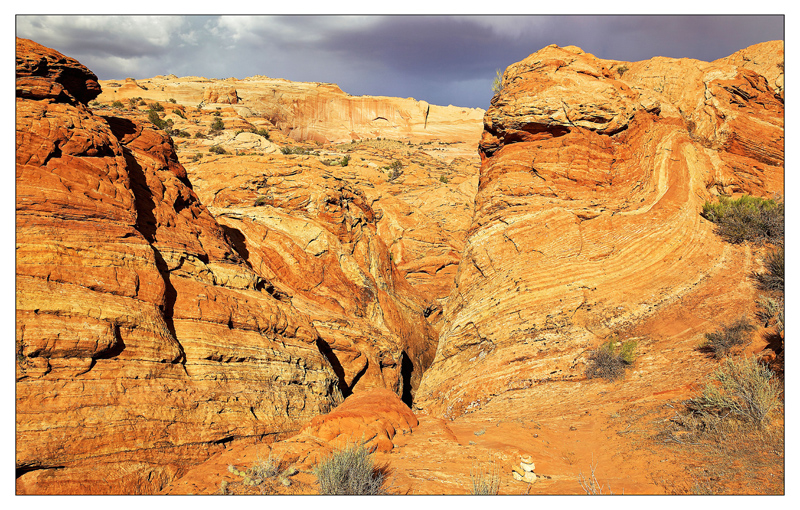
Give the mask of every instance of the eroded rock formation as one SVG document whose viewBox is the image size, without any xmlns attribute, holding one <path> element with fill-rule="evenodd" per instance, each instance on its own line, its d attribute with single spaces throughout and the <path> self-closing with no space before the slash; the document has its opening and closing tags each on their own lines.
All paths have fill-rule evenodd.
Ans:
<svg viewBox="0 0 800 510">
<path fill-rule="evenodd" d="M 319 334 L 304 314 L 269 293 L 271 285 L 240 257 L 223 229 L 197 198 L 168 136 L 148 124 L 125 118 L 96 116 L 85 104 L 100 92 L 94 75 L 76 61 L 28 40 L 17 39 L 16 160 L 16 443 L 17 491 L 23 493 L 151 493 L 228 442 L 245 438 L 284 437 L 316 415 L 327 412 L 341 401 L 338 376 L 318 346 Z"/>
<path fill-rule="evenodd" d="M 445 308 L 444 323 L 435 360 L 422 381 L 415 404 L 426 411 L 451 418 L 476 409 L 502 394 L 554 380 L 580 380 L 588 351 L 613 334 L 622 334 L 668 305 L 687 296 L 709 276 L 731 264 L 732 248 L 723 244 L 700 214 L 703 202 L 722 192 L 767 196 L 783 192 L 783 98 L 769 83 L 782 83 L 781 58 L 739 60 L 733 57 L 710 63 L 662 58 L 632 63 L 601 60 L 575 47 L 549 46 L 506 69 L 502 91 L 494 97 L 485 117 L 480 151 L 483 158 L 475 215 L 462 256 L 456 283 Z M 781 42 L 767 43 L 760 49 L 783 55 Z"/>
<path fill-rule="evenodd" d="M 425 101 L 379 96 L 352 96 L 344 92 L 336 84 L 297 82 L 258 76 L 241 79 L 213 80 L 195 77 L 160 76 L 116 87 L 108 87 L 109 82 L 104 82 L 104 91 L 98 100 L 110 102 L 116 100 L 127 102 L 130 98 L 146 96 L 162 103 L 174 99 L 177 103 L 193 107 L 204 101 L 203 109 L 213 109 L 231 104 L 242 117 L 263 117 L 292 139 L 321 142 L 345 142 L 376 137 L 416 141 L 458 141 L 480 137 L 480 121 L 484 113 L 483 109 L 432 105 Z M 141 90 L 147 86 L 146 94 Z"/>
</svg>

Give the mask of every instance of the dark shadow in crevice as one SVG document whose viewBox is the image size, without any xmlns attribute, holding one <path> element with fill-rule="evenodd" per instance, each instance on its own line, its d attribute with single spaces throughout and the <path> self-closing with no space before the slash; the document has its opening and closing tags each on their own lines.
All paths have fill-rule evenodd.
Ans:
<svg viewBox="0 0 800 510">
<path fill-rule="evenodd" d="M 147 184 L 146 177 L 143 170 L 129 149 L 123 148 L 123 153 L 130 180 L 130 186 L 134 196 L 134 203 L 137 215 L 135 227 L 144 237 L 149 243 L 154 243 L 157 229 L 157 222 L 154 213 L 155 207 L 152 192 Z"/>
<path fill-rule="evenodd" d="M 252 267 L 249 262 L 249 252 L 246 246 L 246 239 L 243 233 L 237 229 L 220 223 L 220 225 L 230 245 L 243 260 L 251 267 Z"/>
<path fill-rule="evenodd" d="M 411 381 L 414 370 L 414 366 L 407 353 L 403 350 L 402 355 L 401 367 L 402 387 L 402 393 L 401 400 L 410 408 L 412 408 L 413 402 L 412 386 Z"/>
<path fill-rule="evenodd" d="M 352 388 L 354 388 L 360 379 L 366 372 L 368 368 L 369 364 L 369 360 L 367 359 L 364 366 L 361 371 L 356 374 L 353 378 L 352 382 L 349 388 L 349 393 L 352 393 Z"/>
<path fill-rule="evenodd" d="M 324 341 L 321 337 L 317 337 L 316 342 L 317 347 L 330 364 L 338 380 L 338 386 L 343 397 L 345 398 L 351 394 L 352 392 L 345 382 L 345 375 L 343 367 L 328 343 Z"/>
<path fill-rule="evenodd" d="M 120 334 L 119 325 L 115 324 L 113 326 L 113 334 L 115 341 L 111 347 L 97 353 L 93 357 L 93 361 L 97 359 L 110 359 L 119 356 L 124 350 L 126 346 Z"/>
<path fill-rule="evenodd" d="M 132 153 L 126 148 L 122 148 L 130 180 L 130 186 L 134 196 L 134 203 L 137 215 L 135 227 L 150 244 L 153 251 L 156 268 L 162 277 L 165 286 L 164 295 L 164 304 L 160 306 L 164 320 L 168 330 L 178 346 L 180 354 L 172 363 L 185 363 L 186 358 L 184 350 L 177 337 L 173 321 L 174 307 L 177 297 L 177 291 L 170 281 L 171 275 L 168 267 L 161 253 L 153 244 L 156 240 L 157 222 L 154 212 L 156 206 L 154 201 L 152 192 L 147 184 L 146 177 L 142 168 L 138 163 Z"/>
<path fill-rule="evenodd" d="M 63 469 L 67 466 L 20 466 L 16 467 L 15 478 L 19 478 L 24 475 L 30 472 L 44 470 Z"/>
</svg>

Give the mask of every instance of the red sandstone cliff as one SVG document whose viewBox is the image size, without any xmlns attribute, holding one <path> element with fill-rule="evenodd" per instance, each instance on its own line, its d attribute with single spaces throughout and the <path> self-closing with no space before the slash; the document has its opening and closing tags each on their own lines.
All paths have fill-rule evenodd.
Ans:
<svg viewBox="0 0 800 510">
<path fill-rule="evenodd" d="M 94 75 L 78 62 L 28 40 L 17 39 L 16 168 L 16 399 L 17 491 L 23 493 L 135 493 L 156 491 L 178 474 L 228 443 L 246 438 L 281 437 L 341 401 L 336 373 L 318 347 L 319 336 L 313 325 L 292 306 L 270 295 L 271 284 L 253 271 L 231 246 L 227 234 L 197 198 L 175 153 L 171 139 L 145 122 L 94 115 L 85 104 L 100 92 Z"/>
<path fill-rule="evenodd" d="M 782 83 L 782 42 L 772 42 L 755 49 L 776 57 L 746 60 L 747 66 L 734 57 L 709 63 L 694 60 L 657 58 L 633 63 L 601 60 L 575 47 L 548 46 L 506 69 L 501 90 L 486 113 L 480 151 L 483 159 L 475 213 L 452 292 L 447 303 L 436 358 L 422 380 L 415 405 L 433 414 L 452 418 L 481 407 L 493 399 L 510 399 L 513 392 L 553 381 L 581 381 L 588 351 L 613 334 L 630 335 L 634 328 L 678 301 L 696 294 L 716 274 L 727 271 L 735 281 L 744 267 L 753 263 L 748 248 L 731 248 L 714 235 L 712 225 L 699 216 L 703 203 L 721 192 L 766 196 L 783 192 L 783 98 L 769 83 Z M 755 292 L 748 282 L 747 296 Z"/>
</svg>

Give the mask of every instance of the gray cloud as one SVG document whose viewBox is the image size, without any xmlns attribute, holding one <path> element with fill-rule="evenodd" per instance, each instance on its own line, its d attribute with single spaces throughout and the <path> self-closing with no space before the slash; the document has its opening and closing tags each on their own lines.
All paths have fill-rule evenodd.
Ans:
<svg viewBox="0 0 800 510">
<path fill-rule="evenodd" d="M 486 108 L 491 97 L 490 86 L 497 68 L 502 69 L 547 45 L 576 45 L 601 58 L 635 61 L 657 56 L 686 57 L 711 61 L 755 43 L 784 38 L 782 16 L 338 16 L 17 16 L 17 35 L 34 40 L 79 60 L 102 79 L 145 78 L 160 74 L 197 75 L 213 78 L 244 77 L 260 74 L 289 80 L 332 82 L 351 94 L 385 95 L 423 99 L 432 103 Z"/>
</svg>

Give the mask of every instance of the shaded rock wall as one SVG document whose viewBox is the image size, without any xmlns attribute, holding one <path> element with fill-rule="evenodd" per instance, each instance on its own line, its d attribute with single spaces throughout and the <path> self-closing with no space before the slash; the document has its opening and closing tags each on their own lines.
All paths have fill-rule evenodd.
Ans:
<svg viewBox="0 0 800 510">
<path fill-rule="evenodd" d="M 460 263 L 455 287 L 445 308 L 444 323 L 435 360 L 423 379 L 414 405 L 435 415 L 455 417 L 471 410 L 506 392 L 552 380 L 582 379 L 588 351 L 613 334 L 624 331 L 684 296 L 730 258 L 732 248 L 715 237 L 711 224 L 699 216 L 703 202 L 722 192 L 767 195 L 783 192 L 783 98 L 770 84 L 782 82 L 782 77 L 764 78 L 778 68 L 774 58 L 764 59 L 764 68 L 750 64 L 740 67 L 730 58 L 710 63 L 662 58 L 632 63 L 601 60 L 575 47 L 560 48 L 552 45 L 507 68 L 501 90 L 486 113 L 480 151 L 483 159 L 474 217 Z M 743 53 L 782 52 L 782 43 L 776 41 Z"/>
</svg>

